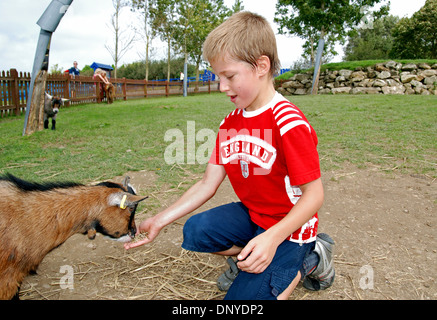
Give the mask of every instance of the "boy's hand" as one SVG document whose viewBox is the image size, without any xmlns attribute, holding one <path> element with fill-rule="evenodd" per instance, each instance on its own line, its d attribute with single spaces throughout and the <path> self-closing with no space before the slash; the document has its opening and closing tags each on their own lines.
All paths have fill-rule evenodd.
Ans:
<svg viewBox="0 0 437 320">
<path fill-rule="evenodd" d="M 237 264 L 240 269 L 246 272 L 251 273 L 262 273 L 270 264 L 276 252 L 277 247 L 274 243 L 266 231 L 251 240 L 243 249 L 237 258 L 239 261 Z"/>
<path fill-rule="evenodd" d="M 144 232 L 148 232 L 147 237 L 139 241 L 135 242 L 125 243 L 124 246 L 126 250 L 144 245 L 149 243 L 153 241 L 159 233 L 161 229 L 161 228 L 157 226 L 154 217 L 153 217 L 141 222 L 139 226 L 137 228 L 137 234 Z"/>
</svg>

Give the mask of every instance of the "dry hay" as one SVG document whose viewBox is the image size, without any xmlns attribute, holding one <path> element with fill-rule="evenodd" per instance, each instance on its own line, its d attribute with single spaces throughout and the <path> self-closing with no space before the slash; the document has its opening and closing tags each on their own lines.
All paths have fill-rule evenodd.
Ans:
<svg viewBox="0 0 437 320">
<path fill-rule="evenodd" d="M 225 261 L 222 257 L 218 257 L 207 254 L 192 252 L 182 249 L 174 255 L 160 251 L 154 244 L 149 244 L 146 250 L 130 250 L 119 256 L 107 256 L 99 262 L 91 261 L 81 262 L 74 265 L 74 291 L 88 290 L 87 299 L 164 300 L 206 300 L 223 299 L 225 293 L 217 289 L 216 280 L 225 268 Z M 20 299 L 63 299 L 61 291 L 69 291 L 60 289 L 61 277 L 52 278 L 50 290 L 43 291 L 37 286 L 32 286 L 20 292 Z"/>
<path fill-rule="evenodd" d="M 144 299 L 151 300 L 156 299 L 173 300 L 177 299 L 198 300 L 209 300 L 221 298 L 225 295 L 217 289 L 216 283 L 216 279 L 224 266 L 224 263 L 218 264 L 212 261 L 212 257 L 209 255 L 192 252 L 181 249 L 179 255 L 173 255 L 157 251 L 153 247 L 148 250 L 126 255 L 125 257 L 117 258 L 117 260 L 123 259 L 126 265 L 124 270 L 120 269 L 120 261 L 116 261 L 120 271 L 113 275 L 111 280 L 105 283 L 111 290 L 114 289 L 119 293 L 123 292 L 126 299 Z"/>
</svg>

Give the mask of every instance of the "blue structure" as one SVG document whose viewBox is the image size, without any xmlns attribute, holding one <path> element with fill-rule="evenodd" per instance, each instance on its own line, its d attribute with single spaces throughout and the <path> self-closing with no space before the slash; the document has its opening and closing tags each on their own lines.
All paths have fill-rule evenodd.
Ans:
<svg viewBox="0 0 437 320">
<path fill-rule="evenodd" d="M 112 66 L 105 64 L 94 62 L 93 63 L 90 67 L 95 71 L 98 67 L 99 68 L 106 71 L 109 79 L 110 77 L 111 79 L 111 71 L 115 69 L 112 68 Z"/>
<path fill-rule="evenodd" d="M 216 75 L 210 71 L 206 69 L 204 71 L 203 77 L 202 76 L 201 74 L 201 78 L 202 78 L 204 79 L 200 79 L 200 80 L 205 82 L 208 81 L 215 81 Z"/>
</svg>

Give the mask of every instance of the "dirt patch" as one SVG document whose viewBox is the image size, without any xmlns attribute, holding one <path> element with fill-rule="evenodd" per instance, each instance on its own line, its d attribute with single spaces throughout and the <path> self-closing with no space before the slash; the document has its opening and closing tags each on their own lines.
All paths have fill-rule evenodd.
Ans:
<svg viewBox="0 0 437 320">
<path fill-rule="evenodd" d="M 335 256 L 336 279 L 333 287 L 321 292 L 309 292 L 300 285 L 289 299 L 437 299 L 437 265 L 436 227 L 437 223 L 437 182 L 425 176 L 415 175 L 388 174 L 376 169 L 361 170 L 350 167 L 341 170 L 324 173 L 325 202 L 320 212 L 320 232 L 327 232 L 336 241 Z M 28 276 L 22 286 L 21 299 L 220 299 L 224 296 L 215 285 L 216 279 L 226 267 L 223 257 L 187 252 L 180 248 L 182 241 L 182 229 L 186 217 L 165 228 L 153 244 L 126 252 L 120 243 L 111 241 L 100 235 L 92 242 L 82 235 L 76 235 L 46 256 L 39 268 L 37 275 Z M 155 185 L 156 177 L 154 173 L 142 171 L 127 173 L 138 193 L 148 195 L 163 207 L 172 203 L 178 196 L 170 190 L 161 190 Z M 215 197 L 198 211 L 237 200 L 229 183 L 226 179 Z M 136 221 L 140 221 L 159 212 L 161 207 L 142 205 Z M 193 176 L 185 179 L 194 181 L 201 176 Z M 122 181 L 123 177 L 116 177 L 114 181 Z"/>
</svg>

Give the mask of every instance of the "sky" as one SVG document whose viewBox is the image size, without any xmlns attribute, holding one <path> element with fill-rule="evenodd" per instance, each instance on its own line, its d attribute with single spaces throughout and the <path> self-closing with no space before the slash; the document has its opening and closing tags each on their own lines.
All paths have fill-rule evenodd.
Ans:
<svg viewBox="0 0 437 320">
<path fill-rule="evenodd" d="M 69 8 L 52 37 L 49 64 L 51 68 L 55 63 L 64 70 L 71 68 L 74 60 L 78 61 L 79 69 L 94 62 L 98 62 L 112 65 L 114 61 L 104 45 L 113 42 L 113 34 L 109 28 L 111 16 L 113 12 L 112 0 L 74 0 Z M 0 0 L 0 71 L 14 68 L 20 71 L 30 72 L 33 66 L 33 62 L 40 29 L 36 23 L 52 0 Z M 287 68 L 300 58 L 302 51 L 303 40 L 293 36 L 277 35 L 278 49 L 282 67 Z M 264 16 L 271 24 L 276 34 L 278 26 L 273 23 L 276 1 L 256 0 L 243 0 L 244 9 Z M 426 0 L 391 0 L 391 10 L 390 14 L 401 17 L 409 17 L 423 6 Z M 123 56 L 119 65 L 141 60 L 141 54 L 145 49 L 145 42 L 137 41 L 127 53 Z M 164 59 L 166 55 L 166 47 L 158 38 L 152 41 L 153 50 L 152 59 Z M 122 16 L 123 25 L 137 24 L 137 17 L 128 9 L 124 9 Z M 340 53 L 333 61 L 342 61 L 342 51 L 340 47 L 336 50 Z M 225 4 L 230 8 L 235 0 L 224 0 Z"/>
</svg>

